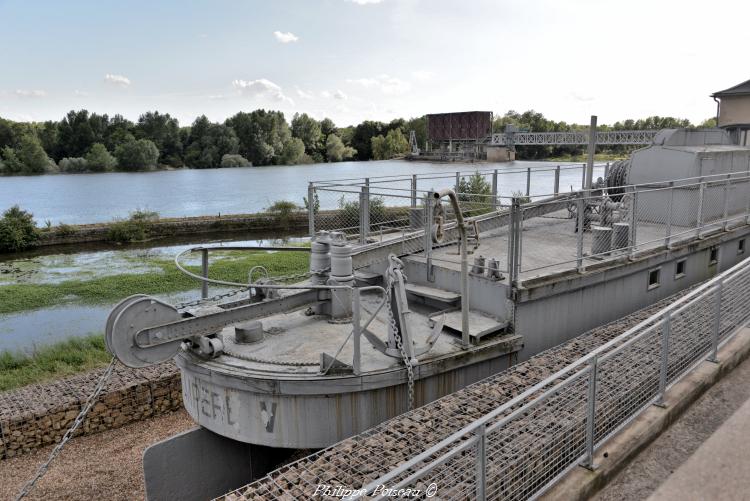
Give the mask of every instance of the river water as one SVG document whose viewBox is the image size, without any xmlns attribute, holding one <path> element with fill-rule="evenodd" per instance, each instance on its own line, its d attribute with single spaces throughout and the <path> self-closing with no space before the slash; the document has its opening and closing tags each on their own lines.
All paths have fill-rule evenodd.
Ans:
<svg viewBox="0 0 750 501">
<path fill-rule="evenodd" d="M 452 186 L 451 172 L 497 169 L 501 172 L 524 170 L 529 167 L 539 175 L 533 176 L 532 193 L 551 193 L 553 185 L 554 172 L 538 172 L 555 167 L 558 163 L 520 161 L 494 164 L 488 163 L 476 164 L 392 161 L 380 161 L 222 169 L 185 169 L 169 171 L 0 177 L 0 211 L 15 204 L 33 213 L 38 224 L 51 223 L 79 224 L 110 221 L 117 217 L 127 217 L 130 212 L 137 209 L 156 211 L 163 217 L 174 217 L 259 212 L 278 200 L 289 200 L 302 205 L 310 180 L 431 173 L 447 175 L 445 179 L 433 181 L 433 185 L 419 188 L 438 188 Z M 525 172 L 502 177 L 500 185 L 500 194 L 509 195 L 514 191 L 525 191 Z M 560 182 L 561 189 L 567 190 L 571 186 L 581 186 L 581 168 L 562 170 Z"/>
</svg>

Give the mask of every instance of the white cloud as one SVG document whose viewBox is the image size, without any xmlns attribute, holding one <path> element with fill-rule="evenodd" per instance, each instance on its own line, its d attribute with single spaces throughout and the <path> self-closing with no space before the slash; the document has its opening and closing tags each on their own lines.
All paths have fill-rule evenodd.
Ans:
<svg viewBox="0 0 750 501">
<path fill-rule="evenodd" d="M 286 102 L 293 105 L 293 100 L 284 94 L 280 86 L 266 79 L 263 78 L 255 80 L 249 81 L 237 79 L 232 82 L 233 87 L 237 90 L 240 95 L 256 98 L 267 98 L 279 102 Z"/>
<path fill-rule="evenodd" d="M 227 96 L 223 94 L 217 94 L 215 95 L 209 95 L 208 98 L 210 100 L 223 100 L 228 99 L 228 96 Z"/>
<path fill-rule="evenodd" d="M 86 97 L 89 96 L 89 93 L 84 91 L 76 90 L 74 90 L 73 94 L 76 96 L 82 97 Z"/>
<path fill-rule="evenodd" d="M 16 95 L 23 98 L 38 98 L 46 96 L 46 91 L 42 90 L 17 89 L 15 92 Z"/>
<path fill-rule="evenodd" d="M 125 88 L 131 85 L 131 80 L 123 75 L 113 74 L 105 74 L 104 80 L 108 83 Z"/>
<path fill-rule="evenodd" d="M 311 92 L 303 90 L 296 86 L 296 90 L 297 96 L 303 99 L 313 99 L 315 95 Z"/>
<path fill-rule="evenodd" d="M 322 98 L 328 99 L 332 97 L 332 94 L 328 91 L 325 90 L 320 92 L 320 94 Z"/>
<path fill-rule="evenodd" d="M 297 36 L 290 32 L 273 31 L 273 34 L 278 41 L 285 44 L 288 43 L 296 42 L 300 39 Z"/>
<path fill-rule="evenodd" d="M 399 95 L 407 92 L 411 89 L 411 85 L 409 82 L 384 74 L 373 78 L 346 79 L 348 83 L 360 85 L 366 88 L 379 88 L 383 94 L 390 95 Z"/>
<path fill-rule="evenodd" d="M 349 98 L 348 97 L 345 93 L 340 90 L 336 90 L 333 95 L 334 98 L 340 100 L 346 100 Z"/>
<path fill-rule="evenodd" d="M 415 80 L 422 81 L 426 81 L 432 79 L 434 76 L 434 72 L 423 70 L 417 70 L 412 72 L 412 76 Z"/>
<path fill-rule="evenodd" d="M 359 5 L 378 4 L 382 2 L 384 0 L 346 0 L 348 1 Z"/>
</svg>

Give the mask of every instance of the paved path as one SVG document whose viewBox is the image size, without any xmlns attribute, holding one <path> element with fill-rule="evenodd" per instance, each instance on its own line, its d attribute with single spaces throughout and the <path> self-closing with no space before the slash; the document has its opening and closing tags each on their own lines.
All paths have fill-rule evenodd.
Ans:
<svg viewBox="0 0 750 501">
<path fill-rule="evenodd" d="M 651 444 L 623 471 L 599 493 L 593 499 L 597 501 L 630 500 L 648 499 L 651 495 L 655 501 L 671 500 L 688 501 L 695 499 L 748 499 L 750 491 L 738 492 L 734 498 L 717 489 L 740 485 L 735 477 L 738 471 L 745 474 L 743 485 L 747 485 L 750 479 L 746 472 L 750 471 L 750 433 L 750 358 L 712 387 L 681 416 L 676 422 Z M 716 450 L 728 441 L 735 441 L 735 452 L 744 452 L 743 464 L 738 463 L 737 456 L 732 455 L 729 464 L 716 463 Z M 695 473 L 702 470 L 708 473 L 709 469 L 714 475 L 721 474 L 726 482 L 707 483 Z M 710 492 L 692 490 L 699 484 Z M 736 437 L 745 433 L 741 443 Z M 686 483 L 687 477 L 692 477 L 690 484 Z"/>
</svg>

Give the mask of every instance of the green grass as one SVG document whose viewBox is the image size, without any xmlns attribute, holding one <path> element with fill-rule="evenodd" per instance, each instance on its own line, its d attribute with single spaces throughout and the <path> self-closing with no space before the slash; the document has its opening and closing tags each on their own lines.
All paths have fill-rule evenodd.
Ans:
<svg viewBox="0 0 750 501">
<path fill-rule="evenodd" d="M 30 384 L 56 379 L 93 369 L 107 364 L 111 357 L 106 350 L 103 335 L 99 334 L 92 334 L 85 337 L 74 338 L 38 348 L 31 354 L 16 353 L 6 351 L 0 352 L 0 391 L 6 391 Z"/>
<path fill-rule="evenodd" d="M 17 284 L 0 287 L 0 314 L 4 314 L 50 307 L 61 304 L 112 304 L 129 295 L 140 293 L 153 295 L 198 289 L 201 283 L 179 272 L 171 260 L 149 260 L 149 264 L 161 270 L 137 274 L 131 273 L 94 278 L 90 280 L 72 280 L 54 284 Z M 271 276 L 301 273 L 308 270 L 309 254 L 299 252 L 259 253 L 237 252 L 211 253 L 210 278 L 246 283 L 248 278 L 247 274 L 252 266 L 261 265 L 267 268 Z M 190 266 L 186 269 L 199 274 L 199 266 Z"/>
</svg>

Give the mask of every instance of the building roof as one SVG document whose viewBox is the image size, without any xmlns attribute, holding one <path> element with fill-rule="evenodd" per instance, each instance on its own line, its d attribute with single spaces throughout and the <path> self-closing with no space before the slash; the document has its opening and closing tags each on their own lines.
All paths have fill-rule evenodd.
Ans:
<svg viewBox="0 0 750 501">
<path fill-rule="evenodd" d="M 716 92 L 711 97 L 719 97 L 731 95 L 745 95 L 750 94 L 750 79 L 744 82 L 724 90 Z"/>
</svg>

